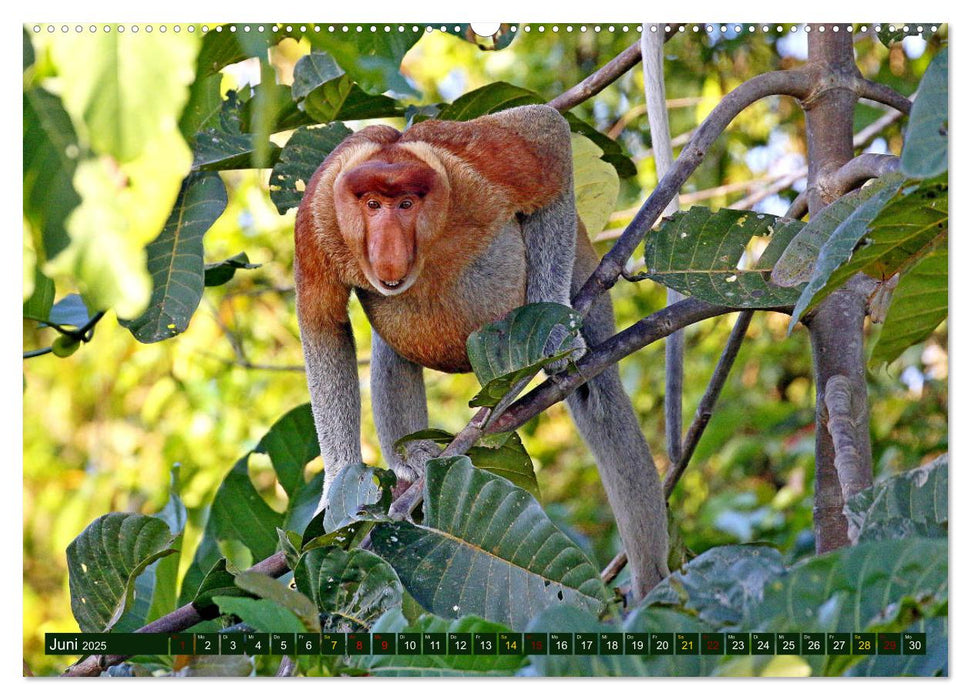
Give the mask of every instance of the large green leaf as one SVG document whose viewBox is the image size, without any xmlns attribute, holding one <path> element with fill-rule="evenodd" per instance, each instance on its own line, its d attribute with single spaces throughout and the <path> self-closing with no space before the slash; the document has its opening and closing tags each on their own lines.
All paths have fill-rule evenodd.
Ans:
<svg viewBox="0 0 971 700">
<path fill-rule="evenodd" d="M 371 532 L 374 550 L 392 564 L 409 593 L 427 610 L 448 619 L 473 614 L 520 629 L 540 611 L 561 601 L 599 614 L 608 598 L 596 568 L 576 545 L 554 525 L 531 495 L 505 480 L 475 468 L 465 456 L 432 460 L 427 463 L 424 499 L 425 517 L 421 526 L 405 522 L 378 523 Z"/>
<path fill-rule="evenodd" d="M 905 633 L 922 633 L 926 635 L 925 653 L 908 655 L 873 655 L 865 657 L 850 668 L 844 675 L 858 677 L 890 677 L 913 676 L 924 677 L 948 675 L 948 619 L 945 615 L 920 620 L 904 630 Z"/>
<path fill-rule="evenodd" d="M 715 627 L 738 624 L 746 607 L 757 605 L 761 601 L 765 584 L 781 576 L 785 571 L 780 553 L 772 547 L 762 546 L 733 545 L 712 548 L 692 560 L 679 571 L 674 572 L 651 591 L 644 602 L 645 606 L 658 603 L 678 606 L 696 613 L 701 620 Z"/>
<path fill-rule="evenodd" d="M 352 132 L 339 122 L 321 126 L 307 126 L 297 129 L 286 144 L 277 163 L 274 167 L 270 177 L 270 197 L 281 214 L 299 205 L 305 191 L 314 173 L 330 153 L 335 148 Z"/>
<path fill-rule="evenodd" d="M 797 303 L 790 324 L 790 331 L 801 317 L 859 271 L 883 280 L 897 273 L 903 274 L 929 252 L 946 240 L 948 229 L 948 189 L 946 175 L 912 184 L 902 184 L 900 174 L 878 179 L 878 190 L 839 225 L 823 246 L 812 275 Z"/>
<path fill-rule="evenodd" d="M 281 485 L 291 499 L 297 490 L 305 485 L 303 477 L 305 466 L 321 453 L 310 406 L 308 402 L 292 409 L 274 423 L 270 430 L 262 438 L 253 452 L 268 454 Z"/>
<path fill-rule="evenodd" d="M 66 34 L 52 45 L 61 81 L 63 100 L 69 112 L 81 118 L 86 128 L 86 135 L 95 151 L 123 162 L 136 159 L 151 141 L 176 128 L 176 122 L 188 97 L 187 86 L 192 80 L 198 43 L 190 34 L 133 33 L 113 31 L 91 34 Z"/>
<path fill-rule="evenodd" d="M 946 537 L 948 521 L 948 467 L 947 454 L 931 463 L 889 478 L 853 496 L 847 503 L 844 509 L 851 527 L 857 534 L 860 541 L 893 538 L 899 539 L 916 535 Z"/>
<path fill-rule="evenodd" d="M 366 669 L 371 675 L 396 677 L 511 676 L 524 665 L 525 659 L 523 655 L 505 654 L 482 655 L 478 654 L 461 655 L 444 653 L 419 655 L 380 655 L 352 657 L 352 663 L 359 668 Z M 411 622 L 406 619 L 400 608 L 394 608 L 383 615 L 371 629 L 372 633 L 458 634 L 495 634 L 512 631 L 505 626 L 473 616 L 466 616 L 456 620 L 448 620 L 426 614 Z"/>
<path fill-rule="evenodd" d="M 203 236 L 226 208 L 228 199 L 224 184 L 218 174 L 192 174 L 185 180 L 169 219 L 159 236 L 147 246 L 147 266 L 152 278 L 152 296 L 147 310 L 138 318 L 120 321 L 140 342 L 149 343 L 161 341 L 185 331 L 202 297 L 204 282 Z"/>
<path fill-rule="evenodd" d="M 304 552 L 294 569 L 294 578 L 298 591 L 312 599 L 317 608 L 325 617 L 324 631 L 366 631 L 387 610 L 400 606 L 402 599 L 402 588 L 398 577 L 389 564 L 376 554 L 360 549 L 345 551 L 338 547 L 323 547 Z"/>
<path fill-rule="evenodd" d="M 889 309 L 877 342 L 872 351 L 870 365 L 876 365 L 893 361 L 907 348 L 926 339 L 948 316 L 948 246 L 946 241 L 941 245 L 933 249 L 902 276 L 892 296 Z"/>
<path fill-rule="evenodd" d="M 175 551 L 171 547 L 174 537 L 165 521 L 154 517 L 129 513 L 110 513 L 95 520 L 67 547 L 67 559 L 72 611 L 83 632 L 105 632 L 113 627 L 131 604 L 136 579 L 143 570 L 155 561 Z"/>
<path fill-rule="evenodd" d="M 501 320 L 484 326 L 471 334 L 467 341 L 467 353 L 474 372 L 483 388 L 470 402 L 470 406 L 495 406 L 517 382 L 531 376 L 541 369 L 570 355 L 582 324 L 582 317 L 567 306 L 550 302 L 540 302 L 526 305 L 513 310 Z M 560 340 L 554 348 L 549 346 L 554 340 Z"/>
<path fill-rule="evenodd" d="M 405 32 L 374 32 L 366 31 L 332 32 L 307 32 L 305 36 L 313 47 L 328 52 L 356 83 L 365 91 L 372 94 L 380 94 L 390 91 L 402 95 L 419 96 L 399 71 L 402 58 L 407 52 L 423 35 L 423 31 L 413 32 L 409 26 Z"/>
<path fill-rule="evenodd" d="M 276 550 L 278 540 L 276 530 L 284 525 L 284 518 L 267 504 L 259 494 L 250 479 L 248 470 L 249 454 L 237 462 L 219 487 L 212 503 L 205 535 L 218 541 L 225 540 L 238 542 L 249 550 L 254 562 L 267 558 Z"/>
<path fill-rule="evenodd" d="M 517 486 L 526 490 L 538 499 L 540 495 L 538 482 L 532 461 L 516 432 L 485 436 L 478 445 L 471 447 L 466 454 L 476 467 L 505 478 Z M 447 431 L 435 429 L 426 429 L 403 437 L 395 443 L 395 448 L 401 455 L 406 452 L 405 443 L 415 440 L 431 440 L 442 445 L 450 444 L 455 436 Z"/>
<path fill-rule="evenodd" d="M 204 283 L 206 287 L 219 286 L 228 283 L 234 276 L 237 269 L 255 269 L 261 267 L 261 264 L 250 263 L 247 253 L 243 252 L 219 262 L 205 264 L 204 271 Z"/>
<path fill-rule="evenodd" d="M 49 316 L 53 308 L 55 295 L 55 286 L 53 281 L 42 273 L 39 266 L 34 266 L 34 287 L 29 297 L 23 302 L 23 318 L 44 322 L 49 320 Z"/>
<path fill-rule="evenodd" d="M 400 116 L 405 112 L 393 98 L 381 95 L 371 95 L 362 90 L 333 59 L 328 53 L 314 52 L 299 59 L 294 69 L 294 81 L 292 87 L 292 97 L 314 121 L 325 123 L 338 119 L 347 120 Z"/>
<path fill-rule="evenodd" d="M 466 93 L 442 109 L 437 116 L 438 120 L 467 121 L 474 118 L 519 106 L 534 104 L 541 104 L 544 100 L 535 92 L 518 86 L 503 82 L 494 82 Z"/>
<path fill-rule="evenodd" d="M 592 126 L 573 114 L 568 112 L 564 115 L 568 122 L 572 132 L 590 139 L 603 153 L 600 158 L 611 165 L 616 171 L 619 177 L 625 179 L 635 177 L 637 173 L 637 167 L 632 160 L 626 153 L 620 143 L 600 132 Z"/>
<path fill-rule="evenodd" d="M 762 603 L 747 608 L 741 629 L 749 631 L 801 632 L 862 632 L 882 628 L 896 617 L 901 607 L 909 601 L 919 601 L 918 610 L 936 611 L 946 607 L 948 596 L 948 556 L 946 539 L 917 538 L 862 543 L 813 558 L 766 586 Z M 806 659 L 815 673 L 824 673 L 828 657 L 807 655 Z M 946 645 L 946 639 L 928 634 L 928 649 Z"/>
<path fill-rule="evenodd" d="M 769 280 L 771 265 L 758 262 L 741 270 L 738 266 L 752 237 L 779 236 L 789 241 L 804 224 L 797 221 L 789 221 L 765 214 L 727 209 L 714 212 L 704 207 L 694 207 L 663 221 L 658 230 L 647 234 L 645 245 L 645 276 L 682 293 L 715 304 L 738 308 L 768 308 L 792 305 L 798 297 L 798 291 L 778 286 Z"/>
<path fill-rule="evenodd" d="M 627 618 L 623 627 L 624 633 L 638 633 L 662 631 L 675 633 L 674 644 L 678 644 L 677 633 L 697 634 L 716 631 L 715 629 L 696 617 L 681 611 L 658 606 L 646 606 L 642 605 Z M 712 675 L 717 666 L 721 663 L 723 657 L 700 654 L 678 654 L 672 655 L 654 655 L 642 657 L 646 671 L 645 675 L 683 677 Z"/>
<path fill-rule="evenodd" d="M 909 117 L 904 147 L 901 153 L 901 171 L 908 176 L 924 178 L 935 176 L 944 172 L 948 166 L 948 50 L 945 46 L 934 58 L 922 77 Z"/>
<path fill-rule="evenodd" d="M 81 201 L 73 186 L 73 179 L 80 150 L 74 127 L 59 98 L 38 87 L 23 92 L 23 210 L 24 216 L 39 234 L 41 260 L 53 258 L 68 246 L 69 238 L 65 225 L 67 217 Z"/>
</svg>

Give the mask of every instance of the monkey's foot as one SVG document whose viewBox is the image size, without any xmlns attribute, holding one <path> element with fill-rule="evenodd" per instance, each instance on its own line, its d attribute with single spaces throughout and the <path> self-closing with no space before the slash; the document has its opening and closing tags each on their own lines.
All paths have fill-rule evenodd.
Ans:
<svg viewBox="0 0 971 700">
<path fill-rule="evenodd" d="M 403 480 L 413 484 L 425 472 L 425 465 L 428 460 L 438 457 L 442 450 L 441 446 L 431 440 L 415 440 L 404 444 L 405 457 L 396 456 L 392 461 L 390 467 L 400 481 Z"/>
<path fill-rule="evenodd" d="M 552 330 L 544 348 L 546 354 L 551 355 L 561 348 L 569 349 L 571 351 L 569 355 L 546 366 L 545 371 L 547 375 L 551 376 L 566 370 L 570 362 L 575 362 L 585 355 L 587 351 L 587 345 L 583 335 L 577 334 L 568 338 L 569 331 L 565 326 L 557 325 Z"/>
</svg>

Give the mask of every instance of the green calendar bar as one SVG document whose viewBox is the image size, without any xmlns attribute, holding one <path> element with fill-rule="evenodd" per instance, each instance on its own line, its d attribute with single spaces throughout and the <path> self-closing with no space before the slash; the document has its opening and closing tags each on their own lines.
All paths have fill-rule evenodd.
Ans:
<svg viewBox="0 0 971 700">
<path fill-rule="evenodd" d="M 96 634 L 86 633 L 45 633 L 45 654 L 50 655 L 164 655 L 169 653 L 169 634 L 112 633 Z"/>
</svg>

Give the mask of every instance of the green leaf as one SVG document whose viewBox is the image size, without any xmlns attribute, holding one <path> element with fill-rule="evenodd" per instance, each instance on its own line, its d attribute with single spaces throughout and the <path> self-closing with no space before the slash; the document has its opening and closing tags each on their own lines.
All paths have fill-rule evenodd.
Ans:
<svg viewBox="0 0 971 700">
<path fill-rule="evenodd" d="M 760 309 L 791 305 L 798 297 L 798 292 L 774 284 L 768 279 L 772 265 L 760 261 L 743 269 L 738 266 L 752 237 L 781 236 L 787 241 L 804 225 L 800 222 L 754 212 L 725 209 L 714 212 L 704 207 L 693 207 L 664 221 L 657 231 L 648 234 L 645 240 L 645 276 L 682 293 L 715 304 L 738 308 Z"/>
<path fill-rule="evenodd" d="M 501 81 L 492 83 L 466 93 L 442 109 L 436 118 L 443 120 L 466 121 L 474 118 L 519 106 L 544 103 L 542 97 L 533 91 Z"/>
<path fill-rule="evenodd" d="M 637 167 L 618 142 L 598 131 L 592 126 L 569 112 L 564 115 L 568 122 L 573 133 L 587 137 L 604 152 L 600 159 L 611 165 L 616 171 L 619 177 L 625 179 L 637 176 Z"/>
<path fill-rule="evenodd" d="M 313 175 L 333 149 L 337 147 L 352 132 L 339 122 L 323 126 L 308 126 L 297 129 L 285 146 L 270 176 L 270 196 L 280 214 L 284 214 L 290 209 L 298 206 Z"/>
<path fill-rule="evenodd" d="M 220 558 L 206 574 L 191 600 L 192 604 L 201 611 L 215 604 L 213 598 L 218 596 L 245 597 L 244 591 L 235 584 L 235 573 L 229 570 L 226 558 Z"/>
<path fill-rule="evenodd" d="M 235 578 L 236 585 L 241 589 L 262 599 L 270 600 L 281 605 L 293 613 L 298 617 L 306 631 L 315 632 L 320 631 L 320 622 L 316 606 L 307 596 L 291 588 L 286 584 L 265 574 L 251 571 L 245 571 L 238 574 Z"/>
<path fill-rule="evenodd" d="M 772 270 L 771 279 L 774 284 L 785 287 L 794 287 L 802 285 L 810 280 L 822 247 L 829 239 L 837 228 L 858 208 L 880 190 L 868 187 L 851 193 L 839 198 L 822 209 L 808 222 L 802 228 L 785 248 Z"/>
<path fill-rule="evenodd" d="M 174 538 L 166 523 L 159 518 L 131 513 L 110 513 L 95 520 L 67 547 L 67 558 L 72 612 L 83 632 L 106 632 L 114 626 L 131 604 L 136 579 L 143 570 L 155 561 L 176 551 L 170 548 Z"/>
<path fill-rule="evenodd" d="M 904 146 L 901 153 L 901 170 L 906 176 L 922 178 L 935 176 L 944 172 L 948 166 L 948 50 L 945 46 L 934 58 L 922 78 L 909 117 Z"/>
<path fill-rule="evenodd" d="M 347 552 L 338 547 L 314 548 L 302 555 L 294 570 L 294 579 L 298 591 L 311 598 L 319 611 L 327 617 L 322 627 L 326 631 L 366 631 L 387 610 L 400 606 L 402 599 L 401 584 L 394 570 L 380 556 L 358 548 Z"/>
<path fill-rule="evenodd" d="M 883 24 L 877 34 L 880 41 L 883 45 L 889 48 L 895 43 L 900 42 L 905 38 L 909 36 L 923 36 L 923 32 L 917 29 L 918 27 L 931 26 L 940 26 L 940 23 L 928 23 L 928 25 L 913 23 L 906 24 L 894 23 L 892 24 Z"/>
<path fill-rule="evenodd" d="M 893 294 L 888 311 L 877 342 L 872 351 L 870 362 L 871 366 L 892 362 L 907 348 L 923 341 L 948 317 L 948 247 L 946 242 L 933 249 L 902 276 Z"/>
<path fill-rule="evenodd" d="M 929 464 L 913 469 L 885 480 L 855 495 L 849 499 L 844 508 L 851 530 L 855 531 L 860 541 L 894 538 L 899 539 L 915 536 L 946 537 L 948 521 L 948 459 L 946 454 Z"/>
<path fill-rule="evenodd" d="M 538 483 L 531 459 L 516 432 L 485 436 L 479 444 L 469 449 L 466 454 L 476 467 L 505 478 L 517 486 L 526 490 L 539 500 L 540 495 Z M 395 450 L 400 454 L 405 455 L 404 445 L 409 441 L 430 440 L 442 445 L 447 445 L 454 439 L 454 435 L 446 431 L 435 429 L 426 429 L 403 437 L 395 442 Z"/>
<path fill-rule="evenodd" d="M 790 333 L 802 317 L 833 289 L 838 288 L 831 279 L 838 269 L 845 268 L 860 241 L 869 234 L 873 222 L 888 203 L 902 188 L 904 180 L 902 175 L 892 174 L 875 179 L 872 185 L 862 191 L 867 196 L 836 227 L 821 247 L 812 273 L 795 306 L 789 326 Z M 838 277 L 841 281 L 847 279 L 853 274 L 844 272 Z"/>
<path fill-rule="evenodd" d="M 639 633 L 661 631 L 668 631 L 678 633 L 701 633 L 715 631 L 712 627 L 695 617 L 680 611 L 656 606 L 641 606 L 628 617 L 623 628 L 624 633 Z M 676 655 L 654 655 L 641 657 L 646 668 L 645 675 L 683 677 L 712 675 L 721 661 L 721 657 L 695 654 L 687 655 L 674 653 Z"/>
<path fill-rule="evenodd" d="M 25 70 L 35 62 L 35 54 L 30 37 L 25 26 L 22 30 L 23 56 L 23 70 Z"/>
<path fill-rule="evenodd" d="M 310 406 L 308 402 L 292 409 L 274 423 L 269 430 L 261 439 L 254 452 L 268 455 L 282 487 L 290 497 L 305 483 L 303 477 L 304 467 L 321 453 Z"/>
<path fill-rule="evenodd" d="M 359 514 L 364 507 L 383 503 L 385 513 L 390 505 L 394 476 L 389 470 L 380 470 L 363 464 L 347 465 L 336 477 L 330 489 L 328 506 L 324 515 L 323 525 L 326 532 L 333 532 L 351 523 L 362 519 Z"/>
<path fill-rule="evenodd" d="M 568 356 L 573 349 L 572 341 L 578 336 L 582 321 L 581 316 L 567 306 L 549 302 L 526 305 L 513 310 L 501 320 L 484 326 L 471 334 L 467 341 L 467 353 L 474 372 L 483 388 L 470 402 L 470 406 L 495 406 L 516 383 L 549 365 Z M 546 349 L 555 333 L 559 333 L 564 327 L 567 331 L 557 347 Z"/>
<path fill-rule="evenodd" d="M 204 267 L 204 286 L 208 287 L 224 285 L 233 279 L 237 269 L 256 269 L 261 267 L 261 264 L 250 263 L 247 255 L 244 251 L 239 254 L 216 263 L 207 263 Z"/>
<path fill-rule="evenodd" d="M 23 97 L 23 216 L 40 235 L 39 258 L 43 260 L 52 259 L 68 247 L 70 240 L 65 224 L 68 215 L 82 202 L 73 185 L 73 179 L 81 152 L 74 127 L 59 98 L 38 87 L 25 91 Z"/>
<path fill-rule="evenodd" d="M 399 71 L 401 61 L 405 54 L 423 35 L 422 31 L 414 32 L 410 31 L 400 32 L 309 32 L 305 35 L 313 47 L 328 52 L 347 73 L 365 92 L 379 94 L 389 91 L 402 95 L 419 96 Z"/>
<path fill-rule="evenodd" d="M 227 207 L 227 193 L 221 178 L 215 174 L 192 174 L 185 180 L 169 219 L 159 236 L 146 247 L 147 266 L 152 278 L 152 295 L 148 309 L 138 318 L 120 321 L 140 342 L 151 343 L 167 339 L 185 331 L 201 299 L 204 285 L 203 236 Z"/>
<path fill-rule="evenodd" d="M 208 120 L 195 135 L 193 142 L 193 161 L 192 166 L 194 170 L 224 170 L 271 167 L 280 156 L 281 149 L 273 144 L 265 144 L 267 157 L 264 161 L 257 158 L 256 134 L 243 132 L 242 119 L 243 103 L 239 94 L 230 90 L 218 113 Z M 246 103 L 253 103 L 255 98 L 251 97 Z"/>
<path fill-rule="evenodd" d="M 921 619 L 903 631 L 911 633 L 917 632 L 926 634 L 926 653 L 909 655 L 880 655 L 864 657 L 843 675 L 857 677 L 948 676 L 948 619 L 945 615 L 928 619 Z"/>
<path fill-rule="evenodd" d="M 270 600 L 239 597 L 215 596 L 212 601 L 218 606 L 221 613 L 235 615 L 257 631 L 269 633 L 302 633 L 308 631 L 294 613 L 276 601 Z"/>
<path fill-rule="evenodd" d="M 766 546 L 735 545 L 716 547 L 708 550 L 686 564 L 681 571 L 674 572 L 654 588 L 644 601 L 644 605 L 659 603 L 678 606 L 696 613 L 700 619 L 716 628 L 739 624 L 744 609 L 760 603 L 766 583 L 776 579 L 785 573 L 781 555 L 774 548 Z"/>
<path fill-rule="evenodd" d="M 538 612 L 561 601 L 599 614 L 608 598 L 596 568 L 576 545 L 555 526 L 536 501 L 527 492 L 498 477 L 474 468 L 467 456 L 428 461 L 424 497 L 425 518 L 421 526 L 405 522 L 378 522 L 371 533 L 374 550 L 392 564 L 409 593 L 428 611 L 452 620 L 471 613 L 521 630 Z"/>
<path fill-rule="evenodd" d="M 236 463 L 217 491 L 212 504 L 205 536 L 216 541 L 233 540 L 240 542 L 251 552 L 254 561 L 265 559 L 275 552 L 277 543 L 276 529 L 283 526 L 283 516 L 272 509 L 260 496 L 249 477 L 247 455 Z"/>
<path fill-rule="evenodd" d="M 512 676 L 525 664 L 525 657 L 521 655 L 507 654 L 479 655 L 475 654 L 463 655 L 445 654 L 403 655 L 379 655 L 351 657 L 351 662 L 358 668 L 365 669 L 372 675 L 382 677 L 439 677 Z M 495 634 L 512 631 L 508 627 L 473 616 L 466 616 L 456 620 L 446 620 L 436 616 L 426 614 L 409 623 L 402 613 L 401 608 L 393 608 L 386 613 L 371 627 L 371 632 L 392 634 L 403 633 L 421 634 L 430 633 L 447 634 Z"/>
<path fill-rule="evenodd" d="M 192 80 L 198 43 L 191 35 L 122 32 L 113 31 L 65 35 L 52 45 L 63 89 L 62 98 L 69 112 L 82 120 L 93 150 L 122 162 L 132 161 L 141 154 L 149 142 L 176 128 L 175 123 L 188 97 L 187 86 Z"/>
<path fill-rule="evenodd" d="M 23 302 L 23 318 L 44 322 L 48 320 L 53 307 L 55 292 L 55 286 L 53 281 L 43 274 L 39 266 L 34 266 L 34 286 L 30 297 Z"/>
<path fill-rule="evenodd" d="M 381 95 L 370 95 L 357 86 L 329 54 L 322 52 L 313 52 L 298 61 L 294 69 L 294 81 L 292 87 L 292 97 L 314 121 L 327 123 L 336 119 L 350 120 L 400 116 L 405 112 L 393 98 Z"/>
<path fill-rule="evenodd" d="M 614 168 L 600 158 L 604 152 L 586 137 L 571 133 L 571 138 L 574 174 L 574 184 L 577 212 L 587 231 L 595 233 L 602 231 L 615 207 L 620 188 L 619 178 Z"/>
<path fill-rule="evenodd" d="M 887 279 L 897 273 L 904 273 L 929 252 L 946 241 L 948 229 L 948 189 L 945 175 L 902 187 L 891 184 L 870 198 L 842 223 L 823 246 L 812 278 L 807 285 L 793 313 L 790 330 L 798 319 L 859 271 L 880 279 Z"/>
</svg>

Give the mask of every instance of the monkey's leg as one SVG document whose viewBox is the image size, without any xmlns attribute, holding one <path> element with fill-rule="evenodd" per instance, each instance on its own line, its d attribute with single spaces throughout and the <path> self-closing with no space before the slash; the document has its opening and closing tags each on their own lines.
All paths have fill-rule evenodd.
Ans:
<svg viewBox="0 0 971 700">
<path fill-rule="evenodd" d="M 426 440 L 416 441 L 407 445 L 408 457 L 403 459 L 394 449 L 394 443 L 401 437 L 428 427 L 427 406 L 422 367 L 402 357 L 382 339 L 376 331 L 372 331 L 372 349 L 370 382 L 373 413 L 381 449 L 386 461 L 399 478 L 414 482 L 427 459 L 436 456 L 441 451 L 434 442 Z"/>
<path fill-rule="evenodd" d="M 667 562 L 668 553 L 667 508 L 657 470 L 631 403 L 622 386 L 616 364 L 576 390 L 567 400 L 576 426 L 595 457 L 602 482 L 628 555 L 632 578 L 632 597 L 638 601 L 668 573 Z M 613 335 L 615 326 L 612 305 L 606 293 L 595 302 L 585 320 L 583 332 L 589 345 L 593 347 Z M 588 241 L 580 239 L 573 285 L 577 287 L 585 281 L 597 260 Z"/>
</svg>

